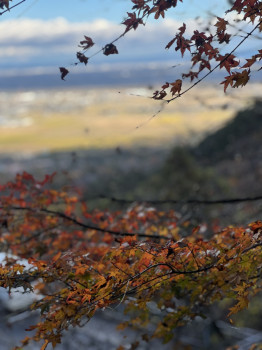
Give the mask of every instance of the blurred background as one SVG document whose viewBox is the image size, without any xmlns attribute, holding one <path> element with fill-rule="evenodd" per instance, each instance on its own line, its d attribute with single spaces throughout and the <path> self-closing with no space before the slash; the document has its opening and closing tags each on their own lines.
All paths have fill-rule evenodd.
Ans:
<svg viewBox="0 0 262 350">
<path fill-rule="evenodd" d="M 230 1 L 188 0 L 169 11 L 168 17 L 157 21 L 149 19 L 146 26 L 129 33 L 116 43 L 119 54 L 106 57 L 101 53 L 91 59 L 87 66 L 75 65 L 79 42 L 87 35 L 97 44 L 87 53 L 90 57 L 122 33 L 123 29 L 121 25 L 126 13 L 131 11 L 132 3 L 126 0 L 102 0 L 98 2 L 86 0 L 28 0 L 0 17 L 0 183 L 12 180 L 17 172 L 28 171 L 40 180 L 46 174 L 57 173 L 53 184 L 58 188 L 78 188 L 90 207 L 117 209 L 131 205 L 111 199 L 117 198 L 129 201 L 164 200 L 179 200 L 183 203 L 154 204 L 160 209 L 175 208 L 185 222 L 205 226 L 209 235 L 212 229 L 231 224 L 244 225 L 261 217 L 261 201 L 244 201 L 237 204 L 199 205 L 186 203 L 189 199 L 213 200 L 262 196 L 262 157 L 261 141 L 262 133 L 261 70 L 254 74 L 251 81 L 244 89 L 228 89 L 225 94 L 220 83 L 227 74 L 221 71 L 214 72 L 209 78 L 179 99 L 168 105 L 149 97 L 167 81 L 173 82 L 189 69 L 189 56 L 182 59 L 174 49 L 165 50 L 165 46 L 175 35 L 179 27 L 186 22 L 189 34 L 196 28 L 205 31 L 214 20 L 214 14 L 223 17 Z M 225 327 L 223 306 L 206 321 L 190 331 L 193 338 L 186 343 L 194 349 L 207 349 L 212 345 L 216 349 L 221 349 L 231 341 L 237 341 L 245 350 L 248 343 L 244 343 L 248 337 L 261 337 L 260 327 L 261 314 L 257 314 L 258 306 L 251 307 L 252 329 L 249 328 L 250 316 L 240 316 L 237 322 L 242 328 L 238 331 Z M 122 338 L 113 331 L 120 315 L 112 313 L 108 316 L 100 315 L 85 333 L 75 333 L 77 348 L 107 349 L 116 347 Z M 1 349 L 11 349 L 13 333 L 20 339 L 24 322 L 28 322 L 25 304 L 21 307 L 3 296 L 5 307 L 2 312 L 9 325 L 3 322 L 1 336 L 4 340 Z M 261 38 L 255 35 L 236 52 L 243 60 L 261 47 Z M 240 27 L 237 18 L 231 17 L 230 33 L 234 35 L 232 46 L 221 47 L 226 54 L 251 26 Z M 60 78 L 59 67 L 65 67 L 71 71 L 63 82 Z M 70 336 L 61 349 L 74 349 Z M 94 329 L 104 329 L 99 334 L 93 339 Z M 171 344 L 166 349 L 178 349 L 178 345 Z M 181 340 L 185 340 L 185 334 L 181 333 Z"/>
</svg>

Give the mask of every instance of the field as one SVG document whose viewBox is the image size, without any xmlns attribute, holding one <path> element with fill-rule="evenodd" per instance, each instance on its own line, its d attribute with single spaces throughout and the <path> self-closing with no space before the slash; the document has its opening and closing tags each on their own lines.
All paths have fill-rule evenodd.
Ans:
<svg viewBox="0 0 262 350">
<path fill-rule="evenodd" d="M 260 90 L 254 85 L 247 90 L 234 90 L 232 95 L 225 95 L 222 90 L 218 90 L 211 86 L 205 86 L 191 92 L 172 103 L 164 106 L 161 101 L 155 101 L 144 96 L 153 95 L 151 90 L 139 88 L 126 88 L 119 91 L 114 89 L 41 91 L 0 92 L 0 151 L 3 155 L 7 153 L 32 154 L 41 153 L 47 151 L 55 151 L 83 149 L 104 149 L 120 147 L 132 148 L 134 146 L 168 148 L 175 144 L 187 142 L 195 143 L 205 134 L 221 126 L 234 115 L 237 110 L 249 103 L 254 92 Z M 160 110 L 162 111 L 153 117 Z M 143 96 L 133 96 L 138 94 Z"/>
</svg>

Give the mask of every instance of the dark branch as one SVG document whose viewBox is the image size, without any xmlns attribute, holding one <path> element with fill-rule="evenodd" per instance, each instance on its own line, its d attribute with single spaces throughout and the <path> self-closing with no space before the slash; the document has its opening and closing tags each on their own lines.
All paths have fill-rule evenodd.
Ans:
<svg viewBox="0 0 262 350">
<path fill-rule="evenodd" d="M 262 200 L 262 195 L 258 196 L 254 196 L 235 198 L 225 198 L 212 200 L 192 199 L 184 200 L 168 199 L 164 200 L 148 199 L 135 199 L 131 200 L 113 197 L 108 197 L 104 195 L 100 195 L 91 199 L 98 199 L 100 198 L 109 200 L 113 202 L 117 202 L 123 204 L 131 204 L 135 202 L 141 203 L 160 204 L 199 204 L 205 205 L 226 204 L 235 204 L 243 202 L 247 202 L 256 201 Z"/>
<path fill-rule="evenodd" d="M 170 237 L 159 235 L 148 234 L 137 232 L 130 232 L 118 231 L 107 229 L 99 228 L 98 226 L 90 225 L 76 219 L 61 212 L 58 212 L 53 210 L 42 208 L 20 207 L 16 206 L 6 207 L 1 206 L 0 209 L 8 210 L 27 211 L 37 213 L 44 213 L 56 216 L 62 218 L 75 224 L 76 225 L 81 227 L 87 229 L 93 230 L 118 236 L 136 236 L 144 238 L 160 239 L 164 239 L 166 240 L 171 239 Z"/>
<path fill-rule="evenodd" d="M 21 1 L 14 5 L 1 12 L 0 11 L 0 16 L 7 12 L 8 12 L 12 9 L 18 6 L 27 0 L 21 0 Z"/>
</svg>

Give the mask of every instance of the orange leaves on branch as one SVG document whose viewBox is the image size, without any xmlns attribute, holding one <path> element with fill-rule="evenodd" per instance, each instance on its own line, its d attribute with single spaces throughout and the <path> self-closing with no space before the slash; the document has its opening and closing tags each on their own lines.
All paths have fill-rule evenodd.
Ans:
<svg viewBox="0 0 262 350">
<path fill-rule="evenodd" d="M 232 297 L 237 301 L 231 313 L 246 307 L 252 294 L 253 286 L 258 290 L 261 286 L 255 279 L 249 280 L 250 276 L 256 276 L 262 262 L 261 222 L 252 223 L 248 229 L 230 227 L 206 240 L 199 236 L 199 227 L 191 231 L 186 239 L 176 234 L 176 240 L 171 239 L 173 227 L 177 227 L 177 216 L 173 211 L 166 213 L 141 206 L 134 206 L 122 213 L 96 212 L 85 213 L 89 208 L 85 205 L 80 205 L 81 211 L 75 207 L 75 195 L 53 190 L 38 182 L 27 173 L 17 176 L 16 182 L 1 186 L 7 196 L 1 198 L 2 211 L 8 211 L 10 225 L 9 236 L 2 236 L 2 241 L 9 251 L 19 257 L 27 258 L 30 268 L 23 266 L 15 259 L 8 259 L 5 264 L 0 265 L 0 286 L 9 289 L 20 286 L 30 290 L 32 281 L 40 280 L 34 287 L 43 295 L 42 299 L 35 302 L 32 308 L 41 312 L 42 321 L 29 329 L 37 331 L 32 337 L 25 340 L 44 341 L 45 346 L 50 343 L 54 346 L 59 343 L 63 332 L 70 326 L 77 326 L 85 319 L 90 319 L 98 309 L 102 309 L 112 306 L 117 302 L 123 302 L 132 315 L 138 315 L 142 312 L 143 316 L 135 318 L 134 325 L 144 325 L 150 311 L 145 301 L 159 299 L 159 310 L 168 306 L 172 310 L 158 322 L 154 335 L 165 339 L 169 339 L 173 329 L 196 317 L 196 309 L 202 305 L 210 305 L 221 298 L 221 285 L 225 297 Z M 118 239 L 109 239 L 113 229 L 129 231 L 134 227 L 149 233 L 160 232 L 164 229 L 171 240 L 142 240 L 135 236 L 122 236 Z M 48 208 L 42 208 L 42 198 L 46 195 L 51 206 L 59 205 L 61 212 L 57 217 L 56 228 L 49 227 L 52 216 Z M 80 220 L 86 219 L 93 225 L 103 226 L 105 231 L 83 228 Z M 163 90 L 172 88 L 177 94 L 181 89 L 179 79 L 172 83 L 163 84 Z M 187 298 L 190 294 L 190 301 L 186 307 L 175 306 L 173 298 Z M 18 210 L 20 193 L 26 201 L 25 210 Z M 72 222 L 61 208 L 67 209 L 71 205 Z M 135 298 L 126 298 L 132 293 Z M 7 228 L 0 227 L 4 232 Z M 32 213 L 29 208 L 35 208 Z M 26 238 L 27 244 L 22 244 Z"/>
</svg>

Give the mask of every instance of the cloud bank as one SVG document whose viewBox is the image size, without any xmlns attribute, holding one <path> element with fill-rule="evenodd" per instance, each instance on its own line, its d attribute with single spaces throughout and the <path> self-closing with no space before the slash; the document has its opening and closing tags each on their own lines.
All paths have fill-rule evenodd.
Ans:
<svg viewBox="0 0 262 350">
<path fill-rule="evenodd" d="M 0 23 L 0 66 L 18 65 L 53 65 L 62 64 L 66 65 L 71 61 L 72 64 L 75 59 L 75 53 L 78 49 L 78 43 L 82 40 L 84 35 L 91 36 L 96 44 L 88 54 L 89 55 L 95 52 L 122 33 L 124 27 L 108 21 L 101 19 L 90 22 L 72 23 L 62 18 L 58 18 L 47 21 L 35 19 L 23 19 L 8 21 L 4 21 Z M 166 44 L 175 34 L 181 23 L 173 20 L 167 20 L 161 23 L 149 24 L 145 27 L 141 26 L 138 30 L 128 33 L 125 38 L 120 40 L 117 44 L 119 51 L 119 55 L 112 57 L 107 57 L 108 61 L 122 61 L 148 59 L 154 60 L 159 58 L 161 54 L 164 60 L 167 52 L 164 48 Z M 106 59 L 103 55 L 98 55 L 92 61 L 102 62 Z"/>
<path fill-rule="evenodd" d="M 78 49 L 78 45 L 85 35 L 90 36 L 96 44 L 86 55 L 89 56 L 96 52 L 121 34 L 125 27 L 103 19 L 98 19 L 92 22 L 82 22 L 78 23 L 66 21 L 63 17 L 50 20 L 30 19 L 20 19 L 0 22 L 0 71 L 7 75 L 17 73 L 19 70 L 33 74 L 45 69 L 49 72 L 56 70 L 60 66 L 64 66 L 69 67 L 77 61 L 75 54 Z M 181 59 L 181 55 L 173 49 L 165 50 L 165 46 L 175 35 L 179 27 L 183 24 L 180 20 L 166 19 L 162 21 L 150 22 L 145 26 L 140 26 L 136 31 L 132 31 L 116 43 L 118 48 L 119 54 L 106 57 L 102 54 L 93 57 L 87 67 L 80 67 L 75 70 L 84 69 L 93 71 L 96 69 L 110 69 L 110 65 L 119 65 L 128 64 L 137 65 L 142 63 L 147 64 L 159 62 L 171 64 L 177 64 Z M 196 20 L 191 19 L 187 21 L 187 33 L 192 35 L 194 28 L 206 28 L 206 24 L 203 20 L 201 24 Z M 226 51 L 231 48 L 225 48 Z"/>
</svg>

